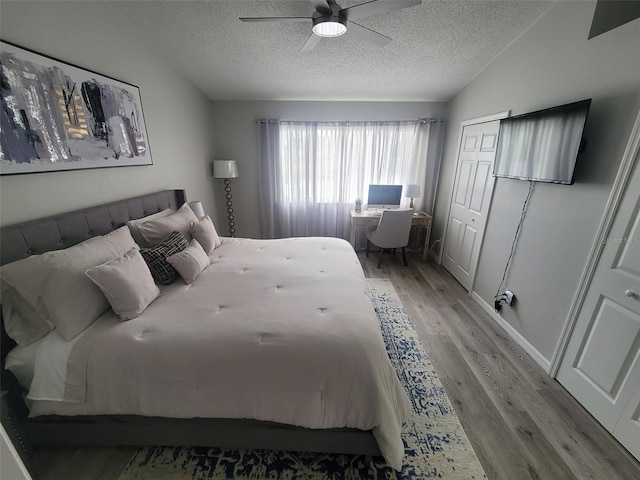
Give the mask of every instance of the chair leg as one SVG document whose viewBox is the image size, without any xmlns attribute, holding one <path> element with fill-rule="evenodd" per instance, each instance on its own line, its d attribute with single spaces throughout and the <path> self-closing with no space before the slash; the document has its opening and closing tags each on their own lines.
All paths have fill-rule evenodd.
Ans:
<svg viewBox="0 0 640 480">
<path fill-rule="evenodd" d="M 406 247 L 402 247 L 402 258 L 405 266 L 408 266 L 408 264 L 406 256 Z"/>
<path fill-rule="evenodd" d="M 380 250 L 379 260 L 378 263 L 377 268 L 380 268 L 384 252 L 384 250 L 382 247 Z"/>
<path fill-rule="evenodd" d="M 369 250 L 370 242 L 368 238 L 367 237 L 365 251 L 365 256 L 368 257 L 369 255 Z"/>
</svg>

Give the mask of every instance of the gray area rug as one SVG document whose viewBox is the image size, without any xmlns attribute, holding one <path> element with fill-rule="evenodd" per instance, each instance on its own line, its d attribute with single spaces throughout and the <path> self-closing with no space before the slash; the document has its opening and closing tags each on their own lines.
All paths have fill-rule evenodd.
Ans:
<svg viewBox="0 0 640 480">
<path fill-rule="evenodd" d="M 367 279 L 389 356 L 413 405 L 413 416 L 404 424 L 402 436 L 405 446 L 405 457 L 402 472 L 396 472 L 387 465 L 381 457 L 371 460 L 359 455 L 322 454 L 258 450 L 231 450 L 215 448 L 181 447 L 140 447 L 118 480 L 165 479 L 174 480 L 227 479 L 253 480 L 268 479 L 288 480 L 299 479 L 353 480 L 358 479 L 416 479 L 437 478 L 455 480 L 485 479 L 486 477 L 477 457 L 425 352 L 401 302 L 390 281 L 383 279 Z"/>
</svg>

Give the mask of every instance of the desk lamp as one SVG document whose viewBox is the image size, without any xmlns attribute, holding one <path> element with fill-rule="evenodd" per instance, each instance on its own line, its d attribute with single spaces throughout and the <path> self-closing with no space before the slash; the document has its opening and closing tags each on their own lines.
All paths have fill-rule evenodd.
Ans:
<svg viewBox="0 0 640 480">
<path fill-rule="evenodd" d="M 410 203 L 410 208 L 414 209 L 414 198 L 416 198 L 420 197 L 420 186 L 416 184 L 405 184 L 404 187 L 403 196 L 411 198 Z"/>
</svg>

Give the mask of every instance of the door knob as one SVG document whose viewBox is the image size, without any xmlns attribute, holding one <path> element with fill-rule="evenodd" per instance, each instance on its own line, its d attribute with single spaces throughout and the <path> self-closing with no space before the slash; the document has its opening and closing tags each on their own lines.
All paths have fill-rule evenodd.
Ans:
<svg viewBox="0 0 640 480">
<path fill-rule="evenodd" d="M 632 290 L 627 289 L 624 293 L 626 297 L 634 297 L 638 294 Z"/>
</svg>

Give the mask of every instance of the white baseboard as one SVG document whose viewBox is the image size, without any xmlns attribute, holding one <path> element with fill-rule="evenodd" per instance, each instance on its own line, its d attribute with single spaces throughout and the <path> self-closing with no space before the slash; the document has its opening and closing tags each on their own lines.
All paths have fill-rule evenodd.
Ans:
<svg viewBox="0 0 640 480">
<path fill-rule="evenodd" d="M 471 294 L 471 298 L 500 326 L 524 351 L 549 374 L 551 367 L 551 362 L 547 359 L 510 324 L 499 315 L 495 311 L 487 302 L 474 291 Z"/>
</svg>

